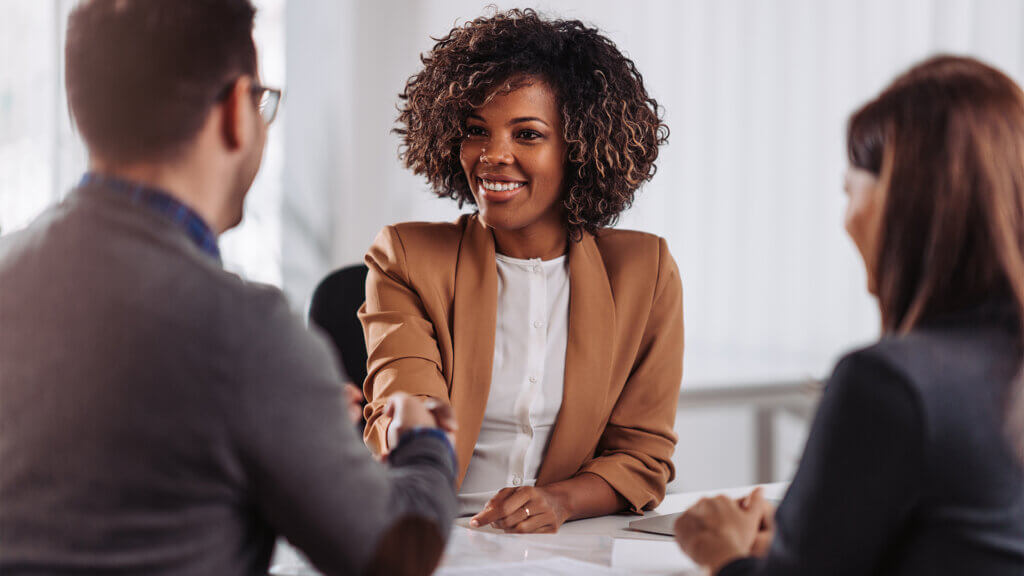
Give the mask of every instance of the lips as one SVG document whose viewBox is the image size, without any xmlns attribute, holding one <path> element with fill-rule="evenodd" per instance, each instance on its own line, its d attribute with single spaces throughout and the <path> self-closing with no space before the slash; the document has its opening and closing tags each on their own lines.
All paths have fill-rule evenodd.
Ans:
<svg viewBox="0 0 1024 576">
<path fill-rule="evenodd" d="M 490 202 L 507 202 L 520 193 L 525 187 L 527 183 L 524 181 L 512 180 L 504 178 L 493 177 L 483 178 L 477 178 L 480 191 L 484 198 Z"/>
</svg>

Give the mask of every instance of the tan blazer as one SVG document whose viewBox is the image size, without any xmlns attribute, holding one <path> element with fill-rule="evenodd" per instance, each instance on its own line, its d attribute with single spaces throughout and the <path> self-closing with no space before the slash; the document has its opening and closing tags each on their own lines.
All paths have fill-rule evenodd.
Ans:
<svg viewBox="0 0 1024 576">
<path fill-rule="evenodd" d="M 588 472 L 600 476 L 629 501 L 634 512 L 657 506 L 675 472 L 671 460 L 676 440 L 673 428 L 682 374 L 683 338 L 682 289 L 678 270 L 663 238 L 633 231 L 605 230 L 595 236 L 587 234 L 569 247 L 570 303 L 563 400 L 537 480 L 538 487 Z M 452 223 L 406 223 L 387 227 L 379 234 L 365 258 L 369 267 L 366 302 L 360 311 L 368 352 L 368 376 L 363 387 L 367 399 L 365 441 L 376 453 L 384 450 L 389 419 L 382 414 L 388 395 L 400 391 L 450 402 L 460 426 L 455 439 L 462 483 L 482 424 L 492 374 L 497 306 L 497 274 L 493 235 L 474 214 Z"/>
</svg>

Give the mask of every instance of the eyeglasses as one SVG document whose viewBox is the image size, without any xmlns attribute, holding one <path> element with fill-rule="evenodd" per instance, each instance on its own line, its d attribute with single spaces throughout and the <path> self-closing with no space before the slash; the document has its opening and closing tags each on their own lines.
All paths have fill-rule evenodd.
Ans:
<svg viewBox="0 0 1024 576">
<path fill-rule="evenodd" d="M 259 112 L 264 122 L 269 126 L 276 118 L 284 92 L 280 89 L 267 87 L 259 84 L 253 84 L 250 88 L 250 92 L 253 96 Z M 222 89 L 217 98 L 218 102 L 225 100 L 234 88 L 237 79 L 232 81 Z"/>
<path fill-rule="evenodd" d="M 256 84 L 251 87 L 252 93 L 256 99 L 258 109 L 264 121 L 268 126 L 273 123 L 277 115 L 283 94 L 282 89 L 271 88 Z"/>
</svg>

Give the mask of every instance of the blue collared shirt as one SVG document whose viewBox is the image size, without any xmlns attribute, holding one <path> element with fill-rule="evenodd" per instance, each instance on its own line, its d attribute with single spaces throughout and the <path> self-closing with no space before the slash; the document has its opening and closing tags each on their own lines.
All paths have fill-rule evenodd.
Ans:
<svg viewBox="0 0 1024 576">
<path fill-rule="evenodd" d="M 181 228 L 187 235 L 201 250 L 220 262 L 221 258 L 216 236 L 211 229 L 199 215 L 165 191 L 125 180 L 92 172 L 86 172 L 78 187 L 92 186 L 99 187 L 126 196 L 136 205 L 143 206 Z"/>
</svg>

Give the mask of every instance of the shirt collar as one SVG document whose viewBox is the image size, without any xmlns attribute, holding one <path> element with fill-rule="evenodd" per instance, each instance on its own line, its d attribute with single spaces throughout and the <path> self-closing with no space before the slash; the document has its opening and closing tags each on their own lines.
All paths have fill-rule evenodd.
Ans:
<svg viewBox="0 0 1024 576">
<path fill-rule="evenodd" d="M 182 229 L 197 247 L 220 263 L 221 257 L 216 237 L 211 229 L 198 214 L 164 190 L 94 172 L 86 172 L 78 187 L 92 186 L 102 188 L 126 197 L 133 203 L 146 208 Z"/>
</svg>

